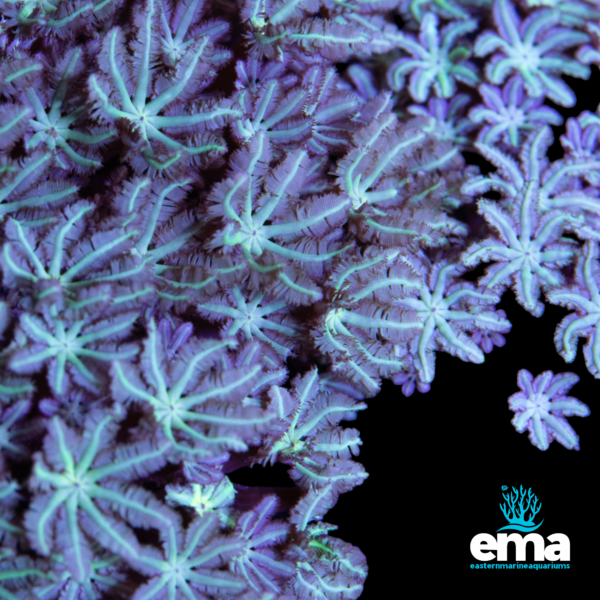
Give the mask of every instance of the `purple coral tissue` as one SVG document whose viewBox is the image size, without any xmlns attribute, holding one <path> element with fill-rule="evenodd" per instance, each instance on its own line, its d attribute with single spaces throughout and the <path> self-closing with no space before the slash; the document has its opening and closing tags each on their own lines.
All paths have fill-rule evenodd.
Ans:
<svg viewBox="0 0 600 600">
<path fill-rule="evenodd" d="M 351 600 L 361 596 L 369 568 L 361 550 L 331 534 L 337 527 L 324 521 L 327 511 L 369 476 L 357 459 L 362 443 L 358 429 L 346 427 L 390 378 L 406 397 L 434 386 L 437 352 L 480 364 L 495 347 L 510 343 L 511 324 L 498 304 L 507 287 L 535 318 L 548 302 L 571 309 L 554 335 L 558 352 L 569 363 L 577 356 L 577 338 L 587 338 L 584 354 L 588 370 L 598 378 L 600 362 L 597 244 L 600 237 L 600 116 L 588 111 L 566 121 L 562 159 L 548 160 L 552 131 L 564 118 L 544 101 L 571 107 L 576 96 L 561 76 L 587 78 L 599 61 L 600 13 L 592 2 L 538 7 L 539 3 L 399 0 L 342 3 L 336 0 L 142 0 L 0 0 L 0 597 L 8 599 L 132 600 L 275 600 Z M 574 377 L 546 372 L 535 379 L 525 369 L 518 374 L 521 391 L 510 399 L 514 426 L 544 451 L 553 438 L 569 449 L 579 449 L 579 439 L 564 417 L 590 413 L 582 403 L 565 395 Z M 286 465 L 294 488 L 243 486 L 232 481 L 240 467 L 268 468 L 275 463 Z M 466 162 L 462 151 L 478 152 L 496 167 L 488 176 Z M 483 262 L 487 269 L 477 281 L 468 273 Z"/>
</svg>

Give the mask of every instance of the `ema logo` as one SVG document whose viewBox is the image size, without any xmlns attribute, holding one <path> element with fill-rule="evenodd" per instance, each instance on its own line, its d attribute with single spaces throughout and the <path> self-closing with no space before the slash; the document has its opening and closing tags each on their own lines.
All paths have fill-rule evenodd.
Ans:
<svg viewBox="0 0 600 600">
<path fill-rule="evenodd" d="M 507 561 L 507 550 L 509 542 L 513 542 L 516 550 L 516 561 L 525 561 L 527 543 L 534 543 L 534 561 L 570 561 L 570 540 L 566 535 L 559 533 L 550 534 L 546 539 L 552 544 L 547 545 L 543 537 L 536 533 L 529 533 L 524 537 L 518 533 L 507 534 L 498 532 L 506 530 L 514 530 L 522 532 L 532 532 L 538 529 L 544 522 L 543 518 L 537 525 L 534 521 L 542 506 L 537 497 L 530 488 L 525 491 L 521 485 L 519 490 L 513 487 L 512 492 L 504 493 L 508 486 L 502 486 L 504 503 L 500 504 L 500 508 L 508 523 L 496 531 L 496 537 L 486 533 L 477 534 L 471 541 L 470 548 L 472 556 L 478 560 L 486 562 L 495 559 L 499 561 Z"/>
<path fill-rule="evenodd" d="M 496 531 L 509 530 L 515 530 L 527 532 L 531 532 L 539 528 L 543 521 L 537 525 L 532 521 L 541 508 L 541 503 L 537 506 L 538 498 L 532 493 L 531 488 L 525 492 L 521 485 L 520 492 L 513 487 L 513 494 L 502 494 L 507 504 L 500 504 L 500 507 L 509 524 Z M 528 511 L 530 511 L 529 519 L 525 519 Z M 507 486 L 502 486 L 503 490 L 507 489 Z"/>
</svg>

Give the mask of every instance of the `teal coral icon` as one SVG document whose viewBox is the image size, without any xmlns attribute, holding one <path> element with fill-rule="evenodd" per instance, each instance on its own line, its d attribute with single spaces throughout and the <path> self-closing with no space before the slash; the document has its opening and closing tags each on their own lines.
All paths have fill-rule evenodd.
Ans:
<svg viewBox="0 0 600 600">
<path fill-rule="evenodd" d="M 536 531 L 543 522 L 543 520 L 537 525 L 532 521 L 541 508 L 542 504 L 538 502 L 537 496 L 533 494 L 530 487 L 526 492 L 521 484 L 519 491 L 514 487 L 512 488 L 513 492 L 508 494 L 502 494 L 507 503 L 499 505 L 509 524 L 496 531 L 509 530 L 514 530 L 526 532 Z M 526 519 L 528 511 L 530 513 L 528 518 Z M 502 489 L 506 489 L 505 485 Z"/>
</svg>

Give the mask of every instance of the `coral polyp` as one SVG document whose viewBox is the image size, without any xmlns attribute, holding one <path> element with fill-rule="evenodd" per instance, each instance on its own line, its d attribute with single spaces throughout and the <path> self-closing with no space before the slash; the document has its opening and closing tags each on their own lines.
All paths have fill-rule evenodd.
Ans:
<svg viewBox="0 0 600 600">
<path fill-rule="evenodd" d="M 441 352 L 477 365 L 494 359 L 494 347 L 509 346 L 512 326 L 499 302 L 508 288 L 533 319 L 550 303 L 569 310 L 555 331 L 556 350 L 567 363 L 576 359 L 579 337 L 588 371 L 600 378 L 598 246 L 600 233 L 600 112 L 564 118 L 577 99 L 568 81 L 590 78 L 600 64 L 600 10 L 595 0 L 568 3 L 507 0 L 0 0 L 0 597 L 9 600 L 230 600 L 353 600 L 361 596 L 369 570 L 362 550 L 336 537 L 326 514 L 369 475 L 357 459 L 362 445 L 359 428 L 348 427 L 390 379 L 404 396 L 426 394 L 437 385 L 436 358 Z M 565 417 L 589 415 L 587 405 L 566 395 L 577 376 L 546 371 L 535 378 L 523 368 L 510 403 L 514 425 L 537 449 L 579 450 L 581 441 Z M 289 488 L 238 485 L 235 471 L 256 464 L 261 469 L 287 468 Z M 548 149 L 559 145 L 563 154 L 551 161 Z M 556 141 L 552 129 L 564 125 Z"/>
</svg>

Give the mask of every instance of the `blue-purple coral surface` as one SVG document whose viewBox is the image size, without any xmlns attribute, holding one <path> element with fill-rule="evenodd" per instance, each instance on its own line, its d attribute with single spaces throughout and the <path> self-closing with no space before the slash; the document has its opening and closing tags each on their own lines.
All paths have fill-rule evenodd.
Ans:
<svg viewBox="0 0 600 600">
<path fill-rule="evenodd" d="M 4 600 L 228 600 L 351 600 L 360 597 L 369 568 L 361 550 L 331 534 L 337 527 L 322 520 L 339 498 L 368 477 L 357 457 L 362 443 L 357 429 L 345 427 L 390 378 L 407 397 L 435 386 L 435 357 L 439 351 L 479 364 L 512 328 L 498 303 L 509 286 L 524 309 L 538 318 L 548 302 L 571 310 L 555 331 L 556 349 L 567 362 L 574 361 L 580 336 L 588 371 L 600 379 L 600 268 L 600 114 L 585 112 L 566 121 L 562 157 L 551 162 L 546 155 L 563 118 L 555 107 L 572 107 L 577 102 L 568 77 L 587 79 L 600 62 L 600 1 L 451 0 L 0 0 L 0 291 L 0 597 Z M 544 451 L 552 440 L 578 451 L 580 441 L 565 416 L 590 414 L 586 405 L 565 395 L 578 376 L 521 371 L 510 404 L 515 428 Z M 295 489 L 236 485 L 228 475 L 243 466 L 269 467 L 284 464 Z M 490 175 L 467 163 L 462 152 L 477 153 L 491 163 Z"/>
</svg>

